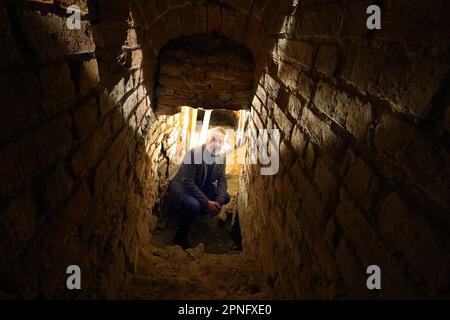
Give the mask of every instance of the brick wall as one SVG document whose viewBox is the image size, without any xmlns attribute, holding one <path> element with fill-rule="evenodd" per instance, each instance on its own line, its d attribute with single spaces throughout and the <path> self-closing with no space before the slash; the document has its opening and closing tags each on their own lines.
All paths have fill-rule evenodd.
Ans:
<svg viewBox="0 0 450 320">
<path fill-rule="evenodd" d="M 253 101 L 250 124 L 253 131 L 259 128 L 279 128 L 282 132 L 280 151 L 280 171 L 275 176 L 261 176 L 256 166 L 248 164 L 242 172 L 239 209 L 246 251 L 259 257 L 263 264 L 268 281 L 279 297 L 300 298 L 362 298 L 435 297 L 449 294 L 449 198 L 449 67 L 449 25 L 444 13 L 449 11 L 448 3 L 441 1 L 402 3 L 395 1 L 383 1 L 382 31 L 370 31 L 365 28 L 365 10 L 371 1 L 344 1 L 344 5 L 331 1 L 303 1 L 301 7 L 287 20 L 280 33 L 275 35 L 276 47 L 270 54 L 269 64 L 260 78 Z M 372 264 L 379 265 L 382 271 L 382 290 L 372 292 L 366 289 L 366 267 Z M 265 193 L 267 197 L 254 196 Z"/>
<path fill-rule="evenodd" d="M 156 114 L 173 114 L 181 104 L 206 107 L 225 107 L 231 109 L 248 108 L 251 101 L 251 92 L 255 84 L 255 76 L 250 77 L 250 73 L 259 74 L 262 70 L 254 70 L 254 61 L 265 60 L 266 52 L 273 47 L 274 43 L 267 35 L 279 30 L 285 14 L 293 6 L 287 1 L 280 2 L 272 0 L 256 3 L 250 0 L 213 2 L 207 1 L 153 1 L 139 0 L 130 2 L 130 6 L 140 50 L 144 61 L 150 65 L 146 69 L 148 79 L 154 79 L 154 87 L 158 90 L 153 93 Z M 265 63 L 260 63 L 261 68 Z"/>
<path fill-rule="evenodd" d="M 254 62 L 250 51 L 238 43 L 224 38 L 208 36 L 190 36 L 175 40 L 166 45 L 159 54 L 159 73 L 156 90 L 156 99 L 159 111 L 176 112 L 180 106 L 186 105 L 194 107 L 213 108 L 220 108 L 236 110 L 249 108 L 251 100 L 253 88 Z"/>
<path fill-rule="evenodd" d="M 26 1 L 22 3 L 8 3 L 0 7 L 2 38 L 8 46 L 1 51 L 0 98 L 2 102 L 0 144 L 1 209 L 0 238 L 0 286 L 2 290 L 20 297 L 119 297 L 136 263 L 138 246 L 144 246 L 150 242 L 150 232 L 156 222 L 152 210 L 158 199 L 160 181 L 166 179 L 161 148 L 165 132 L 175 125 L 176 117 L 167 122 L 167 117 L 156 118 L 151 110 L 150 97 L 144 84 L 142 57 L 135 53 L 137 44 L 131 35 L 134 31 L 131 24 L 125 23 L 128 12 L 105 6 L 100 11 L 110 19 L 102 21 L 102 17 L 87 16 L 87 7 L 82 0 L 83 18 L 80 31 L 66 29 L 65 3 L 54 1 Z M 80 265 L 82 272 L 82 293 L 65 291 L 66 267 L 72 264 Z M 116 27 L 114 38 L 109 33 L 112 26 Z"/>
<path fill-rule="evenodd" d="M 164 191 L 169 173 L 167 152 L 171 147 L 168 131 L 179 125 L 177 117 L 157 116 L 151 111 L 156 109 L 154 89 L 159 50 L 171 39 L 195 34 L 220 33 L 240 43 L 246 38 L 250 49 L 255 57 L 265 41 L 262 21 L 265 15 L 271 15 L 267 22 L 274 26 L 283 18 L 272 13 L 285 8 L 274 1 L 251 10 L 251 1 L 210 4 L 196 1 L 151 1 L 103 0 L 93 1 L 26 0 L 0 2 L 1 21 L 0 76 L 1 121 L 0 142 L 1 165 L 0 174 L 1 241 L 0 286 L 2 291 L 22 297 L 80 297 L 79 293 L 64 290 L 66 267 L 71 264 L 79 264 L 83 273 L 83 297 L 119 297 L 136 263 L 137 248 L 148 243 L 155 220 L 153 208 L 159 200 L 159 192 Z M 66 8 L 73 3 L 81 6 L 81 30 L 69 30 L 66 26 Z"/>
</svg>

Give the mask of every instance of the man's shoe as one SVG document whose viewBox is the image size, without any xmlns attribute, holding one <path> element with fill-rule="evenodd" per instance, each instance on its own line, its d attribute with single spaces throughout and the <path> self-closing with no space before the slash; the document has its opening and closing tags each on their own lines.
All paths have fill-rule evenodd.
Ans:
<svg viewBox="0 0 450 320">
<path fill-rule="evenodd" d="M 189 249 L 190 247 L 189 243 L 186 237 L 180 237 L 179 235 L 175 235 L 174 239 L 173 237 L 173 242 L 175 245 L 179 245 L 183 250 Z"/>
</svg>

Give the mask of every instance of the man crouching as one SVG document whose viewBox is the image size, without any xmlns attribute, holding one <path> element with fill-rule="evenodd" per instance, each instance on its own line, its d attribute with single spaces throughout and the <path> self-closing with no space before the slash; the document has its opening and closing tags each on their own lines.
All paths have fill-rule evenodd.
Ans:
<svg viewBox="0 0 450 320">
<path fill-rule="evenodd" d="M 209 130 L 206 143 L 187 151 L 183 159 L 181 166 L 169 185 L 167 202 L 172 210 L 181 210 L 181 219 L 175 236 L 173 240 L 175 245 L 179 245 L 184 249 L 189 248 L 188 237 L 189 230 L 196 216 L 202 212 L 211 216 L 218 215 L 222 207 L 230 201 L 230 197 L 227 191 L 227 183 L 225 169 L 225 155 L 223 151 L 225 140 L 225 129 L 218 127 Z"/>
</svg>

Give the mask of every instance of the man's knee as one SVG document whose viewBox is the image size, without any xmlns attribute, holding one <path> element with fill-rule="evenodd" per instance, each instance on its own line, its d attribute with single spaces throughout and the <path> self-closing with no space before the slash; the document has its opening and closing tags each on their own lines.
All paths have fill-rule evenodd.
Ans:
<svg viewBox="0 0 450 320">
<path fill-rule="evenodd" d="M 193 214 L 197 214 L 201 212 L 202 211 L 202 207 L 200 202 L 195 198 L 191 196 L 187 196 L 184 201 L 183 204 L 186 209 L 191 213 Z"/>
</svg>

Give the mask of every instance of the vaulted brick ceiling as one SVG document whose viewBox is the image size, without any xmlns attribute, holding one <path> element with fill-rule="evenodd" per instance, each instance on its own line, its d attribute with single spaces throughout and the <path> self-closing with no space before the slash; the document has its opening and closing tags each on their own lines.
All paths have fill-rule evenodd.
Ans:
<svg viewBox="0 0 450 320">
<path fill-rule="evenodd" d="M 172 41 L 160 51 L 156 86 L 157 108 L 159 113 L 171 114 L 177 112 L 181 106 L 186 105 L 194 107 L 231 109 L 232 110 L 249 108 L 253 94 L 254 60 L 248 49 L 234 41 L 226 38 L 208 35 L 184 37 Z"/>
<path fill-rule="evenodd" d="M 262 71 L 267 65 L 268 54 L 274 46 L 275 39 L 269 35 L 280 29 L 286 15 L 291 13 L 293 7 L 290 1 L 280 3 L 276 1 L 220 1 L 216 2 L 198 1 L 149 1 L 137 0 L 130 3 L 133 22 L 136 28 L 136 38 L 142 49 L 143 63 L 149 65 L 144 76 L 148 84 L 146 89 L 152 92 L 154 110 L 158 114 L 173 114 L 179 111 L 179 107 L 183 105 L 208 108 L 224 108 L 234 110 L 249 107 Z"/>
</svg>

